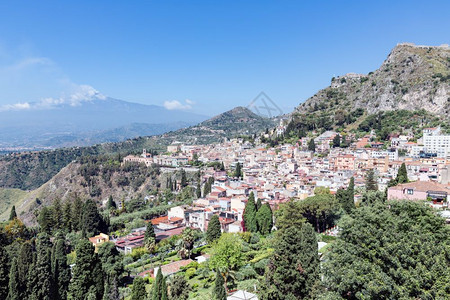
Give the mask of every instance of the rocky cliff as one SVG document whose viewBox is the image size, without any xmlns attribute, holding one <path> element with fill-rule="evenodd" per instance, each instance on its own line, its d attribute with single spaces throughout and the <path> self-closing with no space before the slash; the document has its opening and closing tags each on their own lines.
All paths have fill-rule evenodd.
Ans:
<svg viewBox="0 0 450 300">
<path fill-rule="evenodd" d="M 450 114 L 450 49 L 449 45 L 433 46 L 418 46 L 411 44 L 398 44 L 391 52 L 380 68 L 368 74 L 356 74 L 352 73 L 333 78 L 330 86 L 320 91 L 296 108 L 294 112 L 302 114 L 319 110 L 336 111 L 340 109 L 350 111 L 360 108 L 365 110 L 370 114 L 382 111 L 406 109 L 404 110 L 415 110 L 424 109 L 430 112 L 444 116 Z"/>
</svg>

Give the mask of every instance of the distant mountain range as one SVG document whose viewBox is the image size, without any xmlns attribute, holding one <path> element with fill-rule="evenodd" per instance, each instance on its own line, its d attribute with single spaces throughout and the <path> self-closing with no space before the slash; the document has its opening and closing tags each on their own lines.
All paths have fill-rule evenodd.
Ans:
<svg viewBox="0 0 450 300">
<path fill-rule="evenodd" d="M 178 110 L 169 110 L 161 106 L 138 104 L 110 98 L 106 98 L 79 102 L 76 106 L 65 103 L 45 108 L 39 108 L 16 110 L 0 111 L 0 150 L 5 148 L 28 149 L 38 149 L 93 145 L 98 143 L 119 141 L 140 136 L 154 135 L 190 126 L 206 120 L 206 116 Z"/>
</svg>

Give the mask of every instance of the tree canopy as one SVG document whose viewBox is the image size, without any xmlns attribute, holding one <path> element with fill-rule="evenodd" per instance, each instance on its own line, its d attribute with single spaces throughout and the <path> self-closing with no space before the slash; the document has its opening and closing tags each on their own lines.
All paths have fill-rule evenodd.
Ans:
<svg viewBox="0 0 450 300">
<path fill-rule="evenodd" d="M 326 285 L 335 296 L 350 299 L 446 299 L 450 294 L 450 233 L 442 218 L 436 215 L 434 211 L 422 204 L 413 202 L 401 201 L 384 203 L 381 199 L 370 205 L 364 206 L 354 211 L 352 215 L 344 216 L 342 222 L 340 236 L 329 253 L 324 265 Z"/>
</svg>

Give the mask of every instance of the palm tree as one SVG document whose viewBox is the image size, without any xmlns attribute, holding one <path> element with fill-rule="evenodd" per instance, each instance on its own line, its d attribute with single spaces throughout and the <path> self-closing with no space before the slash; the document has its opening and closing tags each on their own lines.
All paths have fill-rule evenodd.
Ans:
<svg viewBox="0 0 450 300">
<path fill-rule="evenodd" d="M 184 241 L 184 245 L 185 249 L 188 253 L 188 258 L 192 257 L 191 256 L 191 250 L 192 250 L 195 239 L 195 231 L 192 229 L 188 227 L 184 229 L 182 233 L 182 240 Z"/>
</svg>

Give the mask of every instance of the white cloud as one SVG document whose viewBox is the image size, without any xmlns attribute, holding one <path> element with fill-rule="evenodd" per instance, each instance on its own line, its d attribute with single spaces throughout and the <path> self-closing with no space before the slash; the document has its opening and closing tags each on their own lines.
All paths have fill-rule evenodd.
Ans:
<svg viewBox="0 0 450 300">
<path fill-rule="evenodd" d="M 22 103 L 11 104 L 0 106 L 0 112 L 5 111 L 12 111 L 23 110 L 27 110 L 31 108 L 31 105 L 27 102 Z"/>
<path fill-rule="evenodd" d="M 89 102 L 95 100 L 105 100 L 106 96 L 102 94 L 97 90 L 91 86 L 87 85 L 79 85 L 71 84 L 74 86 L 73 91 L 70 95 L 66 96 L 62 96 L 58 98 L 45 98 L 40 101 L 36 104 L 36 108 L 50 108 L 58 105 L 67 104 L 71 106 L 79 106 L 83 102 Z"/>
<path fill-rule="evenodd" d="M 73 85 L 73 93 L 67 96 L 62 96 L 58 98 L 50 98 L 52 97 L 41 99 L 40 101 L 31 103 L 27 102 L 22 103 L 10 104 L 0 106 L 0 112 L 7 111 L 27 110 L 34 109 L 50 109 L 55 107 L 61 105 L 67 104 L 71 106 L 79 106 L 83 102 L 89 102 L 95 100 L 105 100 L 107 96 L 105 96 L 98 91 L 92 87 L 88 85 Z"/>
<path fill-rule="evenodd" d="M 184 104 L 177 100 L 167 101 L 164 102 L 164 107 L 169 110 L 187 110 L 192 109 L 192 104 L 193 106 L 194 102 L 188 99 L 186 99 Z"/>
</svg>

